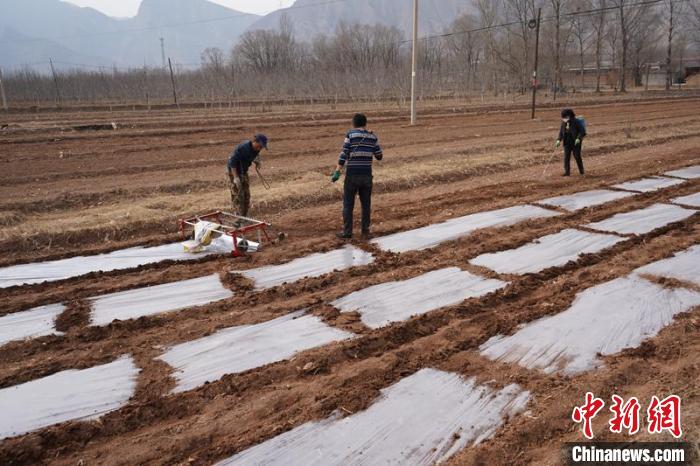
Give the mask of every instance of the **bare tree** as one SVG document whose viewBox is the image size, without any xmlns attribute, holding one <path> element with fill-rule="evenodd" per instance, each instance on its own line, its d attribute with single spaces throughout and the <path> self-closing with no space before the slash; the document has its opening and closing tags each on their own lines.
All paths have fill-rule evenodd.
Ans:
<svg viewBox="0 0 700 466">
<path fill-rule="evenodd" d="M 292 27 L 288 17 L 284 14 L 280 19 L 278 31 L 270 30 L 256 30 L 248 31 L 241 36 L 239 43 L 236 47 L 236 51 L 249 66 L 258 71 L 269 74 L 277 72 L 290 72 L 298 65 L 298 45 L 294 39 Z"/>
<path fill-rule="evenodd" d="M 451 54 L 451 61 L 456 64 L 461 73 L 465 75 L 465 89 L 467 92 L 472 89 L 473 77 L 476 72 L 476 68 L 480 58 L 480 52 L 483 45 L 478 33 L 468 32 L 476 28 L 478 22 L 474 16 L 467 14 L 457 17 L 448 30 L 457 32 L 458 33 L 447 37 L 447 47 Z"/>
<path fill-rule="evenodd" d="M 491 76 L 493 91 L 496 97 L 499 92 L 499 78 L 497 62 L 497 40 L 495 30 L 492 28 L 498 23 L 499 11 L 497 3 L 490 0 L 473 0 L 478 12 L 479 26 L 483 28 L 488 28 L 484 32 L 484 57 L 488 71 Z M 482 80 L 482 90 L 485 83 Z"/>
<path fill-rule="evenodd" d="M 567 1 L 568 0 L 550 0 L 554 15 L 554 92 L 553 97 L 556 101 L 557 90 L 563 87 L 561 55 L 562 51 L 561 42 L 562 37 L 561 32 L 563 9 Z"/>
<path fill-rule="evenodd" d="M 220 48 L 215 47 L 211 48 L 206 48 L 201 54 L 201 60 L 203 68 L 208 68 L 218 73 L 222 71 L 225 65 L 225 59 L 223 51 Z"/>
<path fill-rule="evenodd" d="M 596 77 L 596 85 L 595 92 L 600 93 L 602 51 L 603 41 L 606 32 L 605 27 L 607 8 L 607 0 L 594 0 L 592 6 L 599 11 L 591 18 L 595 43 L 595 55 Z"/>
<path fill-rule="evenodd" d="M 582 89 L 585 85 L 585 52 L 588 46 L 588 41 L 591 34 L 589 31 L 589 19 L 583 15 L 573 14 L 571 17 L 571 29 L 578 46 L 579 69 L 580 79 L 580 86 Z M 585 9 L 590 8 L 590 4 L 587 0 L 582 0 L 578 7 Z"/>
<path fill-rule="evenodd" d="M 643 72 L 648 69 L 648 65 L 657 54 L 658 51 L 657 44 L 662 41 L 662 32 L 660 27 L 658 27 L 661 21 L 658 13 L 655 9 L 650 8 L 641 10 L 630 27 L 629 40 L 629 48 L 635 86 L 642 86 Z"/>
<path fill-rule="evenodd" d="M 645 16 L 649 9 L 649 4 L 643 4 L 629 5 L 633 2 L 630 0 L 611 0 L 617 9 L 617 14 L 619 22 L 619 29 L 622 47 L 621 51 L 620 76 L 620 92 L 626 92 L 626 78 L 627 62 L 630 38 L 631 35 L 639 25 L 641 19 Z"/>
<path fill-rule="evenodd" d="M 507 30 L 507 49 L 503 55 L 507 57 L 507 61 L 515 73 L 521 90 L 523 92 L 529 79 L 530 69 L 530 60 L 532 37 L 532 32 L 528 26 L 529 21 L 535 17 L 536 8 L 534 0 L 503 0 L 504 5 L 503 12 L 506 22 L 517 22 L 513 33 L 510 27 Z M 515 35 L 515 40 L 511 40 L 513 35 Z"/>
<path fill-rule="evenodd" d="M 672 73 L 672 58 L 673 50 L 674 30 L 678 28 L 677 19 L 682 15 L 683 3 L 679 3 L 675 0 L 665 0 L 664 5 L 665 14 L 667 22 L 667 37 L 666 60 L 666 76 L 665 89 L 669 90 L 673 84 Z M 692 18 L 693 14 L 697 15 L 698 20 L 698 26 L 700 26 L 700 10 L 697 9 L 698 5 L 690 2 L 691 11 L 688 16 Z"/>
</svg>

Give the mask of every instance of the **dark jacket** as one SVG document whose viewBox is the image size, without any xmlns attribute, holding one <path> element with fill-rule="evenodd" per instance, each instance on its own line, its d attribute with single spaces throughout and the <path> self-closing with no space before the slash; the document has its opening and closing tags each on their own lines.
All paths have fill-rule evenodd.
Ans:
<svg viewBox="0 0 700 466">
<path fill-rule="evenodd" d="M 252 141 L 245 141 L 238 145 L 230 156 L 228 162 L 228 168 L 230 172 L 234 168 L 237 175 L 246 175 L 250 166 L 260 153 L 253 150 Z"/>
<path fill-rule="evenodd" d="M 566 123 L 562 121 L 558 138 L 565 145 L 563 146 L 572 147 L 575 145 L 575 139 L 581 139 L 582 141 L 586 134 L 584 129 L 582 125 L 578 119 L 574 117 L 567 122 Z"/>
</svg>

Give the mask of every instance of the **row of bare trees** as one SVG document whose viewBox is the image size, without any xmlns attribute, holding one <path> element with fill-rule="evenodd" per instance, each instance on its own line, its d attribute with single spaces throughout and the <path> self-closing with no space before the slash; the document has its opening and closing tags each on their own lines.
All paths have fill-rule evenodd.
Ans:
<svg viewBox="0 0 700 466">
<path fill-rule="evenodd" d="M 607 86 L 624 92 L 630 86 L 642 86 L 652 72 L 664 75 L 666 89 L 682 75 L 681 61 L 700 57 L 700 0 L 472 0 L 471 12 L 454 19 L 442 34 L 421 39 L 418 44 L 420 90 L 423 96 L 523 93 L 532 86 L 535 34 L 533 21 L 542 8 L 540 47 L 539 84 L 555 94 L 574 88 L 600 91 Z M 309 42 L 296 40 L 292 23 L 284 15 L 276 29 L 247 31 L 230 52 L 211 47 L 203 51 L 200 66 L 194 69 L 175 69 L 174 83 L 181 100 L 230 104 L 244 100 L 306 99 L 397 99 L 400 104 L 405 101 L 409 89 L 410 43 L 398 29 L 379 24 L 367 25 L 340 23 L 333 35 L 319 35 Z M 126 70 L 64 69 L 58 71 L 55 81 L 49 73 L 27 67 L 6 74 L 5 85 L 10 102 L 43 102 L 55 100 L 142 102 L 164 101 L 171 96 L 173 83 L 167 69 L 147 68 Z"/>
</svg>

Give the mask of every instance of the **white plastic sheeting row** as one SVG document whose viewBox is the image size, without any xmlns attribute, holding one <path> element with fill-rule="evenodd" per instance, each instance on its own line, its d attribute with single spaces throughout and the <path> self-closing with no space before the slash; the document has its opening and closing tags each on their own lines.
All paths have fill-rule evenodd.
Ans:
<svg viewBox="0 0 700 466">
<path fill-rule="evenodd" d="M 567 229 L 555 234 L 545 236 L 518 248 L 492 253 L 483 254 L 471 260 L 472 264 L 489 268 L 499 273 L 516 274 L 535 273 L 551 267 L 564 265 L 570 261 L 575 261 L 583 254 L 599 252 L 612 246 L 625 239 L 618 236 L 586 232 L 574 229 Z"/>
<path fill-rule="evenodd" d="M 685 196 L 679 197 L 672 199 L 672 202 L 678 204 L 699 208 L 700 208 L 700 192 L 692 194 Z"/>
<path fill-rule="evenodd" d="M 619 278 L 593 287 L 578 293 L 572 304 L 566 311 L 540 319 L 525 325 L 513 335 L 493 337 L 480 347 L 481 354 L 493 360 L 519 364 L 526 368 L 541 369 L 548 373 L 559 372 L 571 375 L 586 371 L 601 365 L 598 355 L 612 355 L 626 348 L 635 347 L 646 339 L 654 336 L 672 321 L 675 315 L 687 311 L 700 304 L 700 293 L 684 288 L 667 288 L 642 278 L 640 274 L 645 274 L 676 278 L 698 284 L 700 273 L 700 245 L 669 258 L 637 269 L 627 277 Z"/>
<path fill-rule="evenodd" d="M 434 247 L 443 242 L 460 238 L 480 229 L 507 226 L 519 223 L 528 220 L 558 216 L 560 213 L 530 205 L 522 205 L 496 210 L 476 213 L 451 219 L 444 222 L 376 238 L 372 242 L 382 249 L 398 253 Z"/>
<path fill-rule="evenodd" d="M 666 172 L 665 175 L 673 176 L 681 178 L 689 179 L 693 179 L 700 178 L 700 165 L 695 165 L 697 166 L 692 166 L 672 171 Z"/>
<path fill-rule="evenodd" d="M 254 281 L 256 290 L 266 289 L 286 283 L 290 283 L 305 278 L 315 277 L 338 270 L 342 270 L 352 267 L 366 265 L 375 260 L 371 254 L 353 246 L 348 245 L 342 248 L 328 252 L 311 254 L 311 255 L 299 258 L 283 264 L 266 266 L 239 272 L 244 276 Z"/>
<path fill-rule="evenodd" d="M 607 203 L 636 195 L 636 193 L 631 192 L 615 191 L 603 189 L 580 192 L 572 194 L 553 197 L 537 201 L 537 203 L 545 205 L 559 207 L 570 212 Z"/>
<path fill-rule="evenodd" d="M 208 276 L 119 292 L 90 298 L 91 304 L 91 325 L 104 326 L 115 320 L 125 320 L 180 310 L 191 307 L 204 305 L 233 296 L 233 292 L 223 286 L 217 274 Z M 55 327 L 55 319 L 66 310 L 64 304 L 52 304 L 6 315 L 0 318 L 0 346 L 12 341 L 28 339 L 48 335 L 62 335 Z"/>
<path fill-rule="evenodd" d="M 623 234 L 634 234 L 638 235 L 645 234 L 674 222 L 682 221 L 695 214 L 697 211 L 686 209 L 673 205 L 657 203 L 645 208 L 618 214 L 599 222 L 595 222 L 584 225 L 586 227 L 602 231 Z"/>
<path fill-rule="evenodd" d="M 315 316 L 306 314 L 301 310 L 261 324 L 237 326 L 221 330 L 209 336 L 177 345 L 169 349 L 159 358 L 174 368 L 177 385 L 173 392 L 187 391 L 208 382 L 216 381 L 227 374 L 234 374 L 292 357 L 295 353 L 333 342 L 353 338 L 354 334 L 328 326 Z"/>
<path fill-rule="evenodd" d="M 455 267 L 450 267 L 426 273 L 408 280 L 387 282 L 357 291 L 330 303 L 342 312 L 360 312 L 362 322 L 370 328 L 376 329 L 398 321 L 404 321 L 415 315 L 420 315 L 439 308 L 459 303 L 468 298 L 483 296 L 504 287 L 507 283 L 497 280 L 480 277 Z"/>
<path fill-rule="evenodd" d="M 9 314 L 0 318 L 0 346 L 12 341 L 16 341 L 48 335 L 58 335 L 62 334 L 55 329 L 55 319 L 66 309 L 62 304 L 50 304 L 52 305 L 41 306 L 25 311 Z"/>
<path fill-rule="evenodd" d="M 686 181 L 677 179 L 658 176 L 653 176 L 651 177 L 645 178 L 638 180 L 629 181 L 624 183 L 613 185 L 612 187 L 631 191 L 644 192 L 651 192 L 684 183 Z"/>
<path fill-rule="evenodd" d="M 671 278 L 691 283 L 700 286 L 700 245 L 696 245 L 684 251 L 676 253 L 673 257 L 655 262 L 635 270 L 635 273 Z"/>
<path fill-rule="evenodd" d="M 180 242 L 152 247 L 136 247 L 90 256 L 78 256 L 60 260 L 23 264 L 0 268 L 0 288 L 28 284 L 56 281 L 100 271 L 104 272 L 131 268 L 167 260 L 182 261 L 197 259 L 207 255 L 217 253 L 216 251 L 210 251 L 194 254 L 185 252 Z"/>
<path fill-rule="evenodd" d="M 124 320 L 179 310 L 190 307 L 203 305 L 233 296 L 232 292 L 221 284 L 218 274 L 207 276 L 109 294 L 95 297 L 90 299 L 92 303 L 91 324 L 97 326 L 107 325 L 115 319 Z"/>
<path fill-rule="evenodd" d="M 0 390 L 0 439 L 24 434 L 37 429 L 65 421 L 94 419 L 121 407 L 133 396 L 139 371 L 131 357 L 126 356 L 110 363 L 80 370 L 67 370 L 42 378 Z"/>
<path fill-rule="evenodd" d="M 382 390 L 377 400 L 367 409 L 344 418 L 337 414 L 325 420 L 307 423 L 242 452 L 217 464 L 222 465 L 248 465 L 253 464 L 322 466 L 371 464 L 430 465 L 444 461 L 465 446 L 476 444 L 492 436 L 495 431 L 506 419 L 519 413 L 526 407 L 530 394 L 513 383 L 498 391 L 476 383 L 474 378 L 465 379 L 456 374 L 430 369 L 423 369 Z"/>
</svg>

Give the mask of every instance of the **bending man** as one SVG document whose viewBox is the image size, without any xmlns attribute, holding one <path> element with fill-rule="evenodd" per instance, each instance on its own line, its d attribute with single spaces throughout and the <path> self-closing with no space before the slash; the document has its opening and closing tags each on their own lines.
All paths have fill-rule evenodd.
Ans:
<svg viewBox="0 0 700 466">
<path fill-rule="evenodd" d="M 234 213 L 240 216 L 247 217 L 250 207 L 250 191 L 248 171 L 251 164 L 255 163 L 257 168 L 261 167 L 260 152 L 263 148 L 267 149 L 267 137 L 263 134 L 256 134 L 252 140 L 245 141 L 238 145 L 230 156 L 228 161 L 227 170 L 230 186 L 231 200 L 233 205 Z"/>
</svg>

